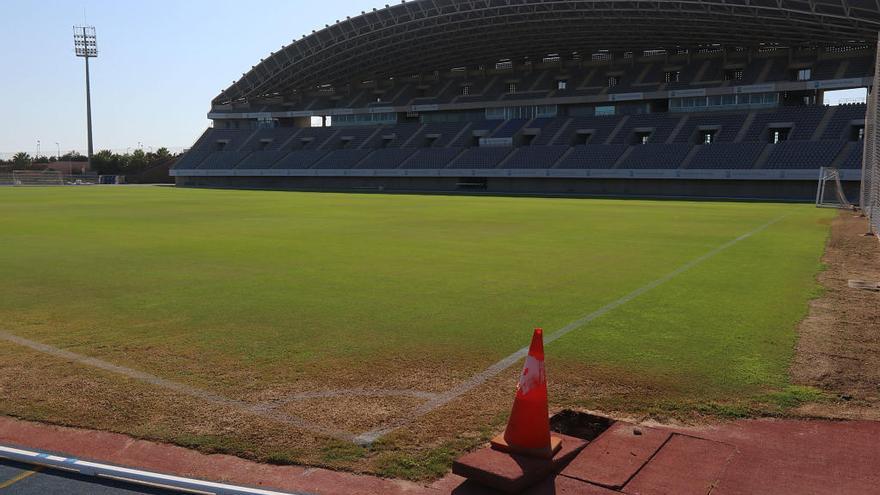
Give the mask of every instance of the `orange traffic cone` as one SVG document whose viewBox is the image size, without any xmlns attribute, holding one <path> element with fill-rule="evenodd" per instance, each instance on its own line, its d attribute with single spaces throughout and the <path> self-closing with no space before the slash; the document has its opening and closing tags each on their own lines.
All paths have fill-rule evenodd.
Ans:
<svg viewBox="0 0 880 495">
<path fill-rule="evenodd" d="M 505 433 L 492 440 L 493 448 L 505 452 L 534 457 L 551 458 L 561 449 L 561 439 L 551 436 L 550 430 L 548 397 L 543 348 L 543 330 L 539 328 L 535 331 L 523 372 L 518 383 L 516 396 L 511 416 Z"/>
</svg>

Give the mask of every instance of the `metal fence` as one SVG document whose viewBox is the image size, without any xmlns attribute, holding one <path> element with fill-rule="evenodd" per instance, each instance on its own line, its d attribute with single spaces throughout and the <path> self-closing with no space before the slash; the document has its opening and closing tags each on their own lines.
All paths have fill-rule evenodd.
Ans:
<svg viewBox="0 0 880 495">
<path fill-rule="evenodd" d="M 877 120 L 880 115 L 880 77 L 880 51 L 878 53 L 873 86 L 868 96 L 868 100 L 865 131 L 865 150 L 863 166 L 863 177 L 860 202 L 862 210 L 867 217 L 874 233 L 880 234 L 880 154 L 880 131 Z M 878 51 L 880 48 L 880 42 L 878 42 Z"/>
</svg>

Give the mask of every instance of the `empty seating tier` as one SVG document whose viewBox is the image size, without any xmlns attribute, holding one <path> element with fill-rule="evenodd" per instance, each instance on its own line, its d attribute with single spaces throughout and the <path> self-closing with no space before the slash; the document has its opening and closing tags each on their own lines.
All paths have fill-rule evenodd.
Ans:
<svg viewBox="0 0 880 495">
<path fill-rule="evenodd" d="M 767 145 L 763 143 L 715 143 L 715 144 L 699 146 L 693 157 L 687 166 L 688 169 L 749 169 L 754 168 L 755 164 Z"/>
<path fill-rule="evenodd" d="M 192 149 L 180 159 L 177 170 L 209 170 L 320 169 L 324 170 L 455 169 L 679 169 L 794 169 L 803 170 L 838 164 L 839 168 L 854 169 L 861 167 L 861 139 L 866 105 L 845 105 L 837 107 L 803 106 L 739 113 L 662 113 L 621 116 L 568 117 L 421 123 L 410 122 L 394 125 L 302 128 L 288 127 L 249 129 L 208 129 Z M 510 139 L 511 146 L 488 146 L 499 142 L 480 142 L 482 138 Z M 824 139 L 813 141 L 812 136 L 819 133 Z"/>
<path fill-rule="evenodd" d="M 557 161 L 569 150 L 569 146 L 529 146 L 516 149 L 510 157 L 503 163 L 502 168 L 509 169 L 547 169 L 552 168 Z"/>
<path fill-rule="evenodd" d="M 466 149 L 454 162 L 450 164 L 449 168 L 462 169 L 492 169 L 497 167 L 513 150 L 513 148 L 499 147 L 477 147 Z"/>
<path fill-rule="evenodd" d="M 684 160 L 690 152 L 691 146 L 687 144 L 682 144 L 678 143 L 665 145 L 661 144 L 649 144 L 634 146 L 629 154 L 617 168 L 630 169 L 675 169 L 680 168 Z"/>
</svg>

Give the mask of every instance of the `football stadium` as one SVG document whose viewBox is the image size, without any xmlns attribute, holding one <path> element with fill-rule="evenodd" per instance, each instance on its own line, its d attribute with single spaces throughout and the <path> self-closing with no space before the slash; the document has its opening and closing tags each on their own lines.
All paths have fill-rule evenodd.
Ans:
<svg viewBox="0 0 880 495">
<path fill-rule="evenodd" d="M 880 4 L 864 0 L 607 1 L 603 0 L 410 0 L 341 19 L 270 53 L 210 101 L 211 126 L 170 169 L 175 187 L 108 185 L 63 188 L 61 176 L 18 172 L 0 196 L 0 440 L 70 455 L 49 460 L 69 469 L 78 458 L 103 459 L 118 441 L 124 454 L 107 462 L 300 493 L 435 493 L 738 494 L 877 493 L 880 428 L 880 171 L 876 83 Z M 517 431 L 547 428 L 522 419 L 536 382 L 545 393 L 539 413 L 553 431 L 548 460 L 517 441 Z M 828 105 L 830 94 L 864 89 L 866 100 Z M 159 485 L 184 486 L 202 493 L 270 493 L 190 486 L 166 479 Z"/>
<path fill-rule="evenodd" d="M 818 168 L 837 167 L 850 194 L 857 192 L 863 155 L 865 105 L 825 106 L 822 98 L 827 91 L 871 86 L 875 48 L 868 40 L 876 11 L 834 2 L 791 6 L 702 2 L 659 2 L 650 9 L 624 2 L 409 2 L 337 23 L 270 55 L 212 101 L 212 126 L 173 171 L 179 185 L 190 186 L 345 190 L 578 194 L 786 199 L 813 199 Z M 330 125 L 314 127 L 313 120 Z"/>
</svg>

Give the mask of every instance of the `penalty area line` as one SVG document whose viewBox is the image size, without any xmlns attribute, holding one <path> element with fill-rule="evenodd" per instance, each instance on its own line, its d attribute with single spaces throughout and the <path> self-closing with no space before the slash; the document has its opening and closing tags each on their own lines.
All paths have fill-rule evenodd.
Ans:
<svg viewBox="0 0 880 495">
<path fill-rule="evenodd" d="M 764 231 L 785 219 L 787 214 L 776 218 L 688 262 L 669 273 L 592 312 L 545 337 L 545 344 L 550 344 L 616 309 L 649 292 L 722 253 L 732 247 Z M 499 361 L 468 380 L 418 407 L 406 418 L 397 421 L 385 427 L 374 429 L 357 436 L 354 440 L 357 444 L 368 445 L 384 436 L 415 421 L 484 384 L 521 360 L 528 354 L 528 347 L 524 347 Z"/>
</svg>

